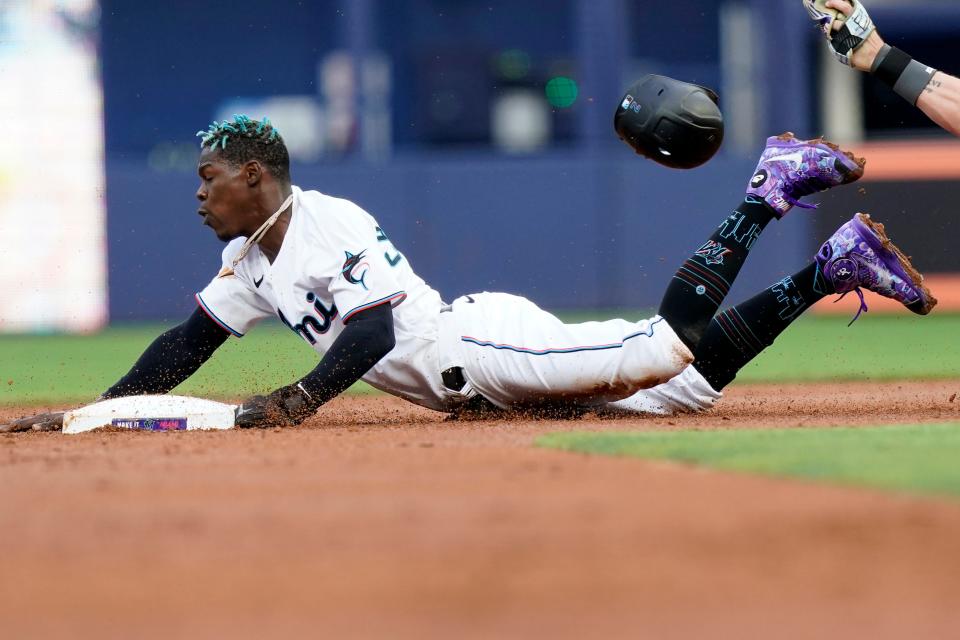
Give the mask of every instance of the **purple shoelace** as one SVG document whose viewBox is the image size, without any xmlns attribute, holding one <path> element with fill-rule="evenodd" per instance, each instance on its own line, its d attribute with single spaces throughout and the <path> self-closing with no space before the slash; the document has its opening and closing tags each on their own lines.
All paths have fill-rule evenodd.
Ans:
<svg viewBox="0 0 960 640">
<path fill-rule="evenodd" d="M 859 286 L 854 289 L 843 293 L 833 302 L 835 303 L 840 302 L 849 292 L 854 292 L 858 295 L 860 303 L 860 307 L 853 319 L 848 323 L 848 327 L 852 325 L 861 315 L 863 313 L 868 311 L 868 309 L 863 292 Z"/>
</svg>

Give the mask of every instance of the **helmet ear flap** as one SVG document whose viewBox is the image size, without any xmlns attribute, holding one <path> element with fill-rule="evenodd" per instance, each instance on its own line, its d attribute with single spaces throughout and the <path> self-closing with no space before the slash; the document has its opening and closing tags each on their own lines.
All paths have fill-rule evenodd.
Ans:
<svg viewBox="0 0 960 640">
<path fill-rule="evenodd" d="M 723 137 L 723 119 L 719 107 L 719 96 L 711 89 L 657 75 L 648 75 L 630 87 L 617 108 L 614 119 L 614 127 L 618 136 L 638 153 L 667 167 L 687 169 L 702 165 L 712 157 L 720 147 Z"/>
</svg>

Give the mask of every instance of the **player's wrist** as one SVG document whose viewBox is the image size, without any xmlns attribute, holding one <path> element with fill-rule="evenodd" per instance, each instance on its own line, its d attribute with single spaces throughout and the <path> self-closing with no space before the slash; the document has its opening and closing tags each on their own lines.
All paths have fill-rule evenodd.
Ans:
<svg viewBox="0 0 960 640">
<path fill-rule="evenodd" d="M 868 37 L 858 49 L 854 53 L 851 57 L 852 66 L 859 71 L 867 72 L 871 71 L 879 55 L 886 45 L 883 40 L 875 30 Z"/>
<path fill-rule="evenodd" d="M 937 70 L 916 61 L 903 51 L 890 45 L 883 45 L 871 66 L 870 73 L 892 89 L 912 105 L 916 104 L 923 91 L 937 72 Z"/>
</svg>

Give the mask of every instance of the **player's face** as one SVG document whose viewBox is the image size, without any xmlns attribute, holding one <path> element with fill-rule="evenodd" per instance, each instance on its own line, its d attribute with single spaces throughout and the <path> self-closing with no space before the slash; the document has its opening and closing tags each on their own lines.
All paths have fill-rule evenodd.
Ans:
<svg viewBox="0 0 960 640">
<path fill-rule="evenodd" d="M 243 167 L 234 167 L 220 159 L 217 153 L 206 149 L 201 153 L 197 171 L 201 181 L 195 197 L 201 202 L 197 213 L 203 217 L 203 224 L 210 227 L 221 241 L 229 241 L 238 237 L 250 235 L 260 224 L 250 214 L 255 210 L 252 191 L 249 187 Z"/>
</svg>

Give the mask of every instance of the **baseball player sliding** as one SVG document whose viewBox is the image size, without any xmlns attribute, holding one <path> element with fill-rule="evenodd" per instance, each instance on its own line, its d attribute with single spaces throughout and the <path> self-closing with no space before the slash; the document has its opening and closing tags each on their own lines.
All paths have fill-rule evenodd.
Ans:
<svg viewBox="0 0 960 640">
<path fill-rule="evenodd" d="M 613 412 L 665 414 L 710 409 L 740 368 L 762 351 L 800 314 L 824 296 L 866 289 L 899 301 L 916 313 L 927 314 L 936 303 L 907 259 L 868 216 L 860 213 L 835 232 L 806 266 L 743 303 L 717 314 L 733 281 L 767 225 L 803 203 L 804 196 L 856 181 L 863 174 L 863 161 L 822 140 L 799 140 L 788 134 L 769 138 L 743 199 L 694 250 L 669 283 L 657 316 L 647 319 L 566 324 L 526 299 L 502 293 L 472 293 L 447 303 L 423 281 L 373 217 L 354 203 L 292 185 L 285 141 L 269 121 L 237 116 L 230 122 L 215 122 L 200 136 L 198 214 L 225 245 L 220 272 L 196 296 L 197 308 L 183 323 L 156 338 L 124 377 L 103 393 L 103 398 L 168 392 L 195 372 L 231 335 L 242 337 L 264 318 L 276 317 L 321 355 L 319 364 L 304 377 L 267 395 L 248 398 L 237 410 L 238 427 L 297 425 L 360 378 L 379 389 L 432 409 L 449 413 L 491 407 L 506 410 L 557 407 Z M 715 107 L 702 88 L 653 75 L 634 87 L 618 112 L 618 131 L 642 153 L 660 156 L 677 165 L 696 164 L 703 144 L 720 144 L 703 124 Z M 685 132 L 662 140 L 648 130 L 647 113 L 658 113 Z M 20 420 L 4 429 L 58 428 L 63 414 L 46 414 Z"/>
</svg>

